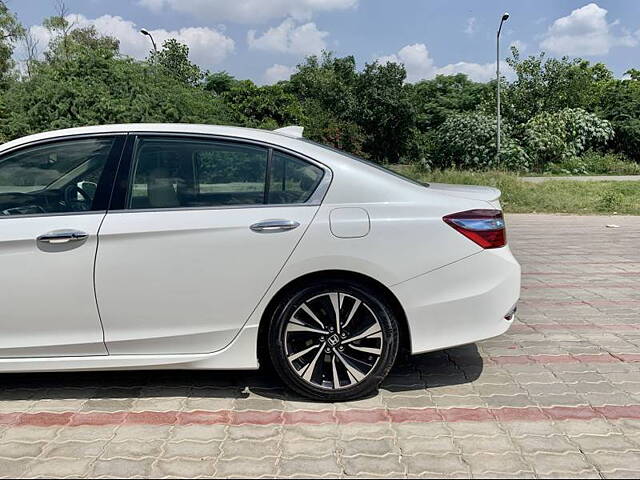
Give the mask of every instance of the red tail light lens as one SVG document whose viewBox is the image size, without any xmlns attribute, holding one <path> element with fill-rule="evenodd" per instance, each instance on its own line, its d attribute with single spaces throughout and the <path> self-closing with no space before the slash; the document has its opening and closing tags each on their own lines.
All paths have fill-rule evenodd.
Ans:
<svg viewBox="0 0 640 480">
<path fill-rule="evenodd" d="M 502 211 L 498 210 L 484 209 L 476 209 L 453 214 L 443 217 L 444 221 L 459 232 L 485 249 L 499 248 L 506 245 L 506 237 L 505 224 Z"/>
</svg>

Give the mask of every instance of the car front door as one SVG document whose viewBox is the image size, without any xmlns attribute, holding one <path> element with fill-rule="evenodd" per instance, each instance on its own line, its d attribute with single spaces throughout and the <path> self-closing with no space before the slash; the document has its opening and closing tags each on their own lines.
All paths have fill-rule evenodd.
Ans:
<svg viewBox="0 0 640 480">
<path fill-rule="evenodd" d="M 29 145 L 0 155 L 0 358 L 105 355 L 106 351 L 94 293 L 93 273 L 99 226 L 104 218 L 125 136 L 79 137 Z"/>
<path fill-rule="evenodd" d="M 319 203 L 311 196 L 328 173 L 321 167 L 264 146 L 209 138 L 146 135 L 138 137 L 132 152 L 129 181 L 119 181 L 120 188 L 126 185 L 120 210 L 110 210 L 100 230 L 96 270 L 96 291 L 109 354 L 169 354 L 213 352 L 226 346 L 240 330 L 291 254 L 318 210 Z M 114 196 L 116 204 L 121 193 Z"/>
</svg>

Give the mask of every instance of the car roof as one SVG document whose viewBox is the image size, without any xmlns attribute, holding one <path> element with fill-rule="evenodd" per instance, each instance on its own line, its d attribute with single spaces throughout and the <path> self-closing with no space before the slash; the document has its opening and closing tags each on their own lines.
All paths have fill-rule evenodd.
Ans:
<svg viewBox="0 0 640 480">
<path fill-rule="evenodd" d="M 301 138 L 293 137 L 285 131 L 274 131 L 243 127 L 197 124 L 165 123 L 134 123 L 132 124 L 124 124 L 102 125 L 72 128 L 44 132 L 19 138 L 0 145 L 0 154 L 9 150 L 36 142 L 86 135 L 107 134 L 146 133 L 160 133 L 208 135 L 260 142 L 284 148 L 316 160 L 331 168 L 337 165 L 356 163 L 353 159 L 337 151 L 330 150 Z"/>
<path fill-rule="evenodd" d="M 136 123 L 132 124 L 124 124 L 102 125 L 63 129 L 44 132 L 15 139 L 0 146 L 0 151 L 6 150 L 26 144 L 43 140 L 62 138 L 71 136 L 116 133 L 143 133 L 147 132 L 168 133 L 203 134 L 234 137 L 261 141 L 278 144 L 289 143 L 283 141 L 289 139 L 296 140 L 288 134 L 273 131 L 241 127 L 198 124 L 163 123 Z"/>
</svg>

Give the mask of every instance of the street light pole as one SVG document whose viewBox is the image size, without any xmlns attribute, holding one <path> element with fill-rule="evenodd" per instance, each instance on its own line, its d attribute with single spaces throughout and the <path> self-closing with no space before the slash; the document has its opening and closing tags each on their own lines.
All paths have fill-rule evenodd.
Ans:
<svg viewBox="0 0 640 480">
<path fill-rule="evenodd" d="M 142 34 L 149 37 L 152 43 L 153 49 L 156 54 L 158 52 L 156 44 L 152 35 L 147 29 L 143 28 L 140 31 Z"/>
<path fill-rule="evenodd" d="M 500 162 L 501 142 L 501 102 L 500 95 L 501 91 L 500 68 L 500 36 L 503 23 L 510 17 L 509 13 L 505 12 L 502 16 L 497 34 L 496 47 L 497 56 L 496 59 L 497 88 L 497 121 L 496 142 L 497 148 L 496 157 L 498 166 Z"/>
</svg>

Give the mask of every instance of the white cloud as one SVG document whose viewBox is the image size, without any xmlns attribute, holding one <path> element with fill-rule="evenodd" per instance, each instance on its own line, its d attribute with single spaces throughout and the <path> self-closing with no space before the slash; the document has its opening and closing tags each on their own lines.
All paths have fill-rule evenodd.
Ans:
<svg viewBox="0 0 640 480">
<path fill-rule="evenodd" d="M 560 55 L 606 55 L 612 47 L 621 46 L 630 47 L 638 45 L 638 38 L 630 33 L 624 32 L 617 34 L 614 29 L 618 22 L 607 23 L 607 10 L 600 7 L 595 3 L 591 3 L 572 11 L 570 15 L 556 19 L 548 29 L 540 45 L 541 48 Z"/>
<path fill-rule="evenodd" d="M 189 46 L 191 59 L 196 63 L 204 67 L 210 67 L 220 63 L 234 51 L 235 45 L 233 40 L 217 30 L 205 27 L 187 27 L 179 30 L 169 31 L 162 29 L 150 30 L 159 48 L 168 38 L 173 38 Z M 72 14 L 66 17 L 71 23 L 78 27 L 85 27 L 93 25 L 99 33 L 117 38 L 120 42 L 120 51 L 124 54 L 140 59 L 145 58 L 152 48 L 149 39 L 140 34 L 139 27 L 134 22 L 126 20 L 118 16 L 104 15 L 95 19 L 91 19 L 79 14 Z M 50 32 L 40 24 L 30 27 L 31 34 L 38 40 L 40 49 L 45 49 L 51 38 Z"/>
<path fill-rule="evenodd" d="M 287 66 L 279 64 L 274 64 L 266 70 L 263 76 L 266 84 L 273 84 L 283 80 L 288 80 L 292 74 L 296 72 L 296 67 Z"/>
<path fill-rule="evenodd" d="M 218 22 L 229 21 L 244 23 L 261 23 L 274 18 L 281 18 L 290 16 L 298 20 L 309 20 L 315 12 L 350 9 L 357 6 L 359 0 L 138 0 L 139 4 L 157 12 L 167 8 L 179 12 L 191 14 L 200 18 L 204 18 Z"/>
<path fill-rule="evenodd" d="M 464 31 L 467 35 L 472 35 L 475 33 L 476 29 L 476 19 L 475 17 L 471 17 L 467 19 L 467 22 L 466 27 Z"/>
<path fill-rule="evenodd" d="M 428 50 L 425 44 L 418 44 L 408 45 L 400 49 L 398 53 L 377 58 L 380 63 L 392 62 L 404 64 L 407 74 L 407 81 L 412 83 L 425 79 L 430 79 L 440 74 L 445 75 L 450 75 L 460 73 L 467 74 L 471 79 L 476 81 L 485 82 L 495 78 L 495 72 L 496 66 L 495 62 L 491 62 L 483 64 L 468 62 L 460 62 L 439 67 L 435 63 Z M 511 75 L 511 69 L 505 62 L 501 62 L 501 74 Z"/>
<path fill-rule="evenodd" d="M 496 78 L 496 66 L 495 62 L 491 62 L 483 64 L 462 61 L 454 64 L 449 64 L 436 70 L 436 75 L 451 75 L 461 73 L 465 74 L 471 79 L 480 82 L 486 82 Z M 506 62 L 501 61 L 500 65 L 501 69 L 501 76 L 510 76 L 510 69 Z"/>
<path fill-rule="evenodd" d="M 318 30 L 316 24 L 312 22 L 297 26 L 295 20 L 288 18 L 282 22 L 279 26 L 273 27 L 260 36 L 256 34 L 256 30 L 250 30 L 247 35 L 247 41 L 250 49 L 262 50 L 264 51 L 307 55 L 317 53 L 326 48 L 325 38 L 329 35 L 328 32 Z"/>
<path fill-rule="evenodd" d="M 406 46 L 399 50 L 397 54 L 381 57 L 377 60 L 381 63 L 391 62 L 404 64 L 407 71 L 407 81 L 412 82 L 427 78 L 432 78 L 436 69 L 425 44 L 413 44 Z"/>
</svg>

